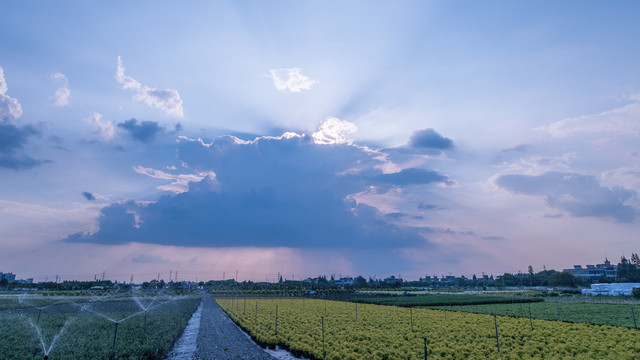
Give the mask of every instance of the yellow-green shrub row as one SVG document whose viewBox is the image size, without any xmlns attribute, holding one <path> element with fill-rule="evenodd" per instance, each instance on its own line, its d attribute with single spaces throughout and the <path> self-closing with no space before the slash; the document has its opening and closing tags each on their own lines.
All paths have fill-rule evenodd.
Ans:
<svg viewBox="0 0 640 360">
<path fill-rule="evenodd" d="M 500 354 L 497 350 L 493 315 L 488 315 L 452 312 L 445 313 L 441 310 L 398 308 L 391 306 L 358 304 L 356 321 L 356 305 L 352 303 L 320 300 L 296 299 L 240 299 L 217 299 L 218 303 L 231 318 L 262 343 L 283 345 L 290 349 L 304 353 L 317 359 L 322 359 L 322 338 L 321 317 L 324 317 L 326 359 L 337 360 L 362 359 L 424 359 L 424 337 L 428 338 L 428 359 L 517 359 L 526 358 L 569 359 L 640 359 L 640 331 L 621 327 L 566 323 L 533 319 L 533 332 L 528 318 L 497 317 L 500 346 Z M 277 336 L 275 327 L 276 306 L 278 311 Z M 413 316 L 413 332 L 411 328 L 410 310 Z"/>
</svg>

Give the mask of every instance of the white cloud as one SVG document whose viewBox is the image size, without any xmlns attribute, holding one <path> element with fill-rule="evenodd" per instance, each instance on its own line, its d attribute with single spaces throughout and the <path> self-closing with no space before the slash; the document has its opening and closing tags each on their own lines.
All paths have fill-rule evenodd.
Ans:
<svg viewBox="0 0 640 360">
<path fill-rule="evenodd" d="M 7 84 L 4 77 L 4 72 L 2 67 L 0 67 L 0 120 L 6 119 L 11 121 L 16 119 L 22 115 L 22 110 L 20 105 L 16 99 L 5 94 L 8 90 Z"/>
<path fill-rule="evenodd" d="M 536 128 L 535 130 L 544 131 L 555 137 L 565 137 L 585 133 L 604 133 L 616 135 L 629 135 L 636 136 L 640 135 L 640 106 L 640 102 L 636 102 L 626 106 L 603 112 L 598 114 L 575 117 L 565 119 Z"/>
<path fill-rule="evenodd" d="M 638 198 L 637 194 L 640 194 L 640 167 L 636 166 L 637 167 L 624 167 L 607 171 L 601 174 L 600 180 L 603 185 L 612 188 L 618 187 L 630 189 L 636 192 L 635 196 L 626 201 L 628 203 L 636 208 L 640 208 L 640 198 Z"/>
<path fill-rule="evenodd" d="M 300 92 L 303 90 L 310 90 L 311 85 L 317 83 L 301 73 L 301 69 L 297 68 L 283 68 L 279 69 L 272 69 L 269 71 L 274 82 L 274 86 L 279 90 L 294 92 Z"/>
<path fill-rule="evenodd" d="M 497 167 L 502 168 L 501 173 L 496 175 L 500 175 L 518 173 L 529 175 L 540 175 L 546 172 L 553 171 L 570 171 L 573 163 L 577 157 L 577 153 L 571 152 L 556 156 L 543 156 L 535 155 L 528 157 L 523 157 L 513 162 L 504 162 Z"/>
<path fill-rule="evenodd" d="M 93 113 L 90 117 L 83 119 L 88 122 L 92 125 L 92 129 L 93 133 L 98 135 L 105 140 L 109 140 L 113 138 L 115 130 L 114 124 L 110 121 L 101 122 L 102 115 L 99 113 Z"/>
<path fill-rule="evenodd" d="M 183 115 L 182 100 L 177 90 L 173 89 L 157 89 L 146 86 L 129 76 L 125 75 L 125 70 L 120 56 L 118 56 L 117 65 L 116 79 L 118 83 L 122 84 L 123 89 L 132 89 L 136 91 L 136 95 L 134 95 L 134 100 L 141 102 L 143 102 L 149 106 L 160 109 L 171 115 L 182 117 Z"/>
<path fill-rule="evenodd" d="M 62 86 L 57 89 L 53 97 L 54 101 L 54 105 L 60 107 L 66 106 L 69 104 L 70 90 L 68 87 L 68 81 L 67 77 L 63 74 L 58 72 L 51 75 L 50 79 L 54 81 L 62 84 Z"/>
<path fill-rule="evenodd" d="M 176 193 L 182 193 L 188 191 L 190 182 L 199 182 L 208 176 L 214 181 L 216 174 L 212 171 L 202 172 L 195 174 L 171 174 L 163 171 L 150 168 L 146 168 L 141 166 L 134 166 L 133 170 L 137 173 L 157 179 L 170 180 L 174 181 L 171 184 L 163 185 L 157 187 L 159 190 L 168 191 Z"/>
<path fill-rule="evenodd" d="M 341 120 L 335 117 L 328 117 L 320 126 L 317 131 L 312 134 L 312 138 L 316 144 L 350 144 L 354 141 L 346 136 L 357 132 L 357 127 L 355 124 Z"/>
</svg>

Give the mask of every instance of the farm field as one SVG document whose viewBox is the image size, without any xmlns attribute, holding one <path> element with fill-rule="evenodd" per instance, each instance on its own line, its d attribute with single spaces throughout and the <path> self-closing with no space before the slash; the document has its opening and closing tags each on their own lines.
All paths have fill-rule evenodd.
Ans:
<svg viewBox="0 0 640 360">
<path fill-rule="evenodd" d="M 0 339 L 0 359 L 43 359 L 45 354 L 51 359 L 162 359 L 167 355 L 201 301 L 200 297 L 152 296 L 126 296 L 119 295 L 94 298 L 73 298 L 55 297 L 51 299 L 44 299 L 40 297 L 17 299 L 20 306 L 16 306 L 6 299 L 2 303 L 7 307 L 0 310 L 0 331 L 3 335 Z"/>
<path fill-rule="evenodd" d="M 383 305 L 406 306 L 442 306 L 469 305 L 484 304 L 507 303 L 519 303 L 540 302 L 544 299 L 529 297 L 514 297 L 487 295 L 489 296 L 475 295 L 449 294 L 433 294 L 429 295 L 405 296 L 369 297 L 358 297 L 351 300 L 357 302 Z"/>
<path fill-rule="evenodd" d="M 565 301 L 556 303 L 555 301 L 549 301 L 528 304 L 506 303 L 490 305 L 464 305 L 451 307 L 447 306 L 436 308 L 465 312 L 481 314 L 492 314 L 496 313 L 503 316 L 520 317 L 529 318 L 529 308 L 532 317 L 537 319 L 552 320 L 557 320 L 569 322 L 620 326 L 634 328 L 640 325 L 640 305 L 631 303 L 627 304 L 623 303 L 619 304 L 570 302 Z"/>
<path fill-rule="evenodd" d="M 523 318 L 488 315 L 420 308 L 412 308 L 318 300 L 296 299 L 217 299 L 218 303 L 230 317 L 260 343 L 271 346 L 278 345 L 287 348 L 295 354 L 308 356 L 313 359 L 345 360 L 350 359 L 424 359 L 424 338 L 427 338 L 428 359 L 470 358 L 475 359 L 536 358 L 550 358 L 593 359 L 597 358 L 634 359 L 640 351 L 640 332 L 624 327 L 570 323 Z M 496 342 L 496 323 L 497 324 L 500 353 Z M 324 357 L 323 352 L 323 326 L 324 330 Z"/>
</svg>

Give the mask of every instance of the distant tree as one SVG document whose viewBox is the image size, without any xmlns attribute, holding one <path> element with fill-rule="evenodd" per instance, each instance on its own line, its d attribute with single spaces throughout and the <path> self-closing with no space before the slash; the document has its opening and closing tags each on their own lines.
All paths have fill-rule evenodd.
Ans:
<svg viewBox="0 0 640 360">
<path fill-rule="evenodd" d="M 366 287 L 367 283 L 367 281 L 364 277 L 360 276 L 358 276 L 355 280 L 355 286 L 360 287 Z"/>
<path fill-rule="evenodd" d="M 598 278 L 597 282 L 600 283 L 613 283 L 614 281 L 614 279 L 605 275 L 600 275 Z"/>
<path fill-rule="evenodd" d="M 633 296 L 636 298 L 640 298 L 640 288 L 633 288 L 632 291 Z"/>
<path fill-rule="evenodd" d="M 500 282 L 505 286 L 516 286 L 520 285 L 520 280 L 515 276 L 512 274 L 506 273 L 502 275 L 501 274 L 499 281 Z"/>
<path fill-rule="evenodd" d="M 0 282 L 0 286 L 2 287 L 6 287 L 8 284 L 8 280 L 6 279 L 1 279 Z"/>
<path fill-rule="evenodd" d="M 548 285 L 550 286 L 571 287 L 576 287 L 579 283 L 578 279 L 574 275 L 567 272 L 554 272 L 548 279 Z"/>
<path fill-rule="evenodd" d="M 636 268 L 640 268 L 640 258 L 637 253 L 632 253 L 631 258 L 631 262 Z"/>
<path fill-rule="evenodd" d="M 530 286 L 533 286 L 533 281 L 534 271 L 532 266 L 530 264 L 528 267 L 528 271 L 530 283 Z"/>
<path fill-rule="evenodd" d="M 623 256 L 622 256 L 620 261 L 617 267 L 617 282 L 636 282 L 640 281 L 640 270 L 633 262 L 628 260 Z M 632 253 L 632 261 L 634 257 Z"/>
</svg>

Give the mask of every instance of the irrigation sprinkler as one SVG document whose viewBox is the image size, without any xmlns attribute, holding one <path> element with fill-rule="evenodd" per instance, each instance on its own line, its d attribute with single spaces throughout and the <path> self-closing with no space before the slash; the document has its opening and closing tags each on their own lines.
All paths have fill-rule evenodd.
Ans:
<svg viewBox="0 0 640 360">
<path fill-rule="evenodd" d="M 257 322 L 258 304 L 256 300 L 255 307 L 254 324 L 254 331 L 256 338 L 257 336 Z"/>
<path fill-rule="evenodd" d="M 246 298 L 244 298 L 243 313 L 243 315 L 246 314 Z"/>
<path fill-rule="evenodd" d="M 147 312 L 145 309 L 144 324 L 144 335 L 146 338 L 147 322 Z"/>
<path fill-rule="evenodd" d="M 558 321 L 560 321 L 560 310 L 559 303 L 558 299 L 556 299 L 557 309 L 557 313 Z"/>
<path fill-rule="evenodd" d="M 321 319 L 322 323 L 322 344 L 323 360 L 326 358 L 325 347 L 324 327 L 324 318 L 322 315 Z"/>
<path fill-rule="evenodd" d="M 444 316 L 446 322 L 447 319 L 447 310 L 445 307 L 444 312 Z"/>
<path fill-rule="evenodd" d="M 275 334 L 277 337 L 277 333 L 278 317 L 278 305 L 276 305 L 275 323 Z"/>
<path fill-rule="evenodd" d="M 327 302 L 325 299 L 324 304 L 324 312 L 326 315 L 326 308 Z"/>
<path fill-rule="evenodd" d="M 529 315 L 531 330 L 533 331 L 532 317 L 531 314 L 531 305 L 529 305 Z"/>
<path fill-rule="evenodd" d="M 413 332 L 413 327 L 412 312 L 412 307 L 410 307 L 410 320 L 411 328 L 411 332 Z"/>
<path fill-rule="evenodd" d="M 494 314 L 494 321 L 496 336 L 497 350 L 499 354 L 500 352 L 499 342 L 498 333 L 497 320 L 497 316 L 498 315 Z"/>
<path fill-rule="evenodd" d="M 115 359 L 116 349 L 117 332 L 118 326 L 118 322 L 115 322 L 114 338 L 113 343 L 112 358 Z"/>
<path fill-rule="evenodd" d="M 357 322 L 357 314 L 358 304 L 356 301 L 355 306 L 355 319 Z"/>
<path fill-rule="evenodd" d="M 39 323 L 41 315 L 42 308 L 39 308 L 38 316 L 36 324 L 39 325 Z"/>
<path fill-rule="evenodd" d="M 631 312 L 634 325 L 635 330 L 637 330 L 637 325 L 635 316 L 634 311 L 632 305 L 631 308 Z"/>
<path fill-rule="evenodd" d="M 427 349 L 427 339 L 426 337 L 422 338 L 424 339 L 424 359 L 427 360 L 428 360 Z"/>
</svg>

